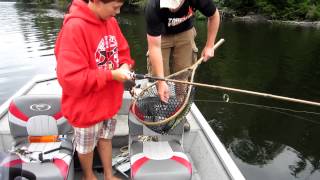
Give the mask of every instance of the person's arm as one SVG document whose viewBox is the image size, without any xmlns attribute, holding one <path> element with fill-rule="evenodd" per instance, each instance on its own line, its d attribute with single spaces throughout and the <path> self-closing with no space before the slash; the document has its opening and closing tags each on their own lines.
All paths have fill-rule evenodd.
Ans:
<svg viewBox="0 0 320 180">
<path fill-rule="evenodd" d="M 152 67 L 152 71 L 154 76 L 160 77 L 162 78 L 164 77 L 163 62 L 161 50 L 161 36 L 153 36 L 147 35 L 148 47 L 149 53 L 149 57 Z"/>
<path fill-rule="evenodd" d="M 82 32 L 84 32 L 84 26 L 78 21 L 68 21 L 68 24 L 64 25 L 59 35 L 55 45 L 55 53 L 57 61 L 57 68 L 56 68 L 58 80 L 63 89 L 64 93 L 71 96 L 80 97 L 84 96 L 94 91 L 99 91 L 105 87 L 105 84 L 112 80 L 113 76 L 110 70 L 93 69 L 89 67 L 89 63 L 88 61 L 89 57 L 88 52 L 84 49 L 87 49 L 86 44 L 84 40 Z"/>
<path fill-rule="evenodd" d="M 122 32 L 116 19 L 114 18 L 113 18 L 109 21 L 112 21 L 114 24 L 114 29 L 116 29 L 118 45 L 118 51 L 119 63 L 120 65 L 127 64 L 129 70 L 133 67 L 135 63 L 131 56 L 130 52 L 130 48 L 128 43 Z"/>
<path fill-rule="evenodd" d="M 214 56 L 214 49 L 213 49 L 215 41 L 218 31 L 220 23 L 220 17 L 218 9 L 217 8 L 215 12 L 212 16 L 208 17 L 207 32 L 207 39 L 206 44 L 202 52 L 201 56 L 204 57 L 204 61 L 206 61 L 210 58 Z"/>
<path fill-rule="evenodd" d="M 119 63 L 120 67 L 117 69 L 111 71 L 113 79 L 118 81 L 123 82 L 131 79 L 130 75 L 130 71 L 134 64 L 135 63 L 133 59 L 131 58 L 129 45 L 125 37 L 124 37 L 117 21 L 115 18 L 113 18 L 109 21 L 112 22 L 113 22 L 113 26 L 116 31 L 116 36 L 118 43 L 118 53 Z"/>
<path fill-rule="evenodd" d="M 121 69 L 111 70 L 106 70 L 95 68 L 90 68 L 89 63 L 89 57 L 88 52 L 84 49 L 87 49 L 86 44 L 82 35 L 83 29 L 85 29 L 82 24 L 77 21 L 68 21 L 69 24 L 64 26 L 59 35 L 56 43 L 55 52 L 56 57 L 57 61 L 57 78 L 65 93 L 71 96 L 76 96 L 81 97 L 90 93 L 93 92 L 99 91 L 104 88 L 106 84 L 113 80 L 122 81 L 130 79 L 130 74 L 129 76 L 128 70 Z"/>
<path fill-rule="evenodd" d="M 161 48 L 161 36 L 153 36 L 147 35 L 148 47 L 149 53 L 149 57 L 151 64 L 152 71 L 154 76 L 163 78 L 164 77 L 163 62 Z M 157 89 L 161 100 L 165 102 L 168 102 L 169 96 L 169 90 L 167 85 L 165 81 L 157 81 Z"/>
</svg>

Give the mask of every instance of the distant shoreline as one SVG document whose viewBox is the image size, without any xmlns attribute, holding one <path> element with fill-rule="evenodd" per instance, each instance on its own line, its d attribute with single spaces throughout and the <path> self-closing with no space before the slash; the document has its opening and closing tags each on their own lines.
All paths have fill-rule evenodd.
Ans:
<svg viewBox="0 0 320 180">
<path fill-rule="evenodd" d="M 247 15 L 239 17 L 241 16 L 226 17 L 227 19 L 231 19 L 231 20 L 236 22 L 255 23 L 262 23 L 279 24 L 288 25 L 304 27 L 311 27 L 315 28 L 320 29 L 320 21 L 300 21 L 282 20 L 270 20 L 265 17 L 261 15 Z"/>
</svg>

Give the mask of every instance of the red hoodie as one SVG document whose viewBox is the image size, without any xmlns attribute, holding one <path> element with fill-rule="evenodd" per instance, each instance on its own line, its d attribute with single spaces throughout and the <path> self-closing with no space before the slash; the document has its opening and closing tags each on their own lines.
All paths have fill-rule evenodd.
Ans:
<svg viewBox="0 0 320 180">
<path fill-rule="evenodd" d="M 63 91 L 62 96 L 62 113 L 74 127 L 87 127 L 112 117 L 117 113 L 121 106 L 123 93 L 123 84 L 112 79 L 111 70 L 119 68 L 121 64 L 125 64 L 133 65 L 134 61 L 131 58 L 128 43 L 122 34 L 118 24 L 115 18 L 111 18 L 107 20 L 101 20 L 90 10 L 85 2 L 81 0 L 74 0 L 70 9 L 70 13 L 65 16 L 62 28 L 58 36 L 55 46 L 55 52 L 57 63 L 57 77 Z"/>
</svg>

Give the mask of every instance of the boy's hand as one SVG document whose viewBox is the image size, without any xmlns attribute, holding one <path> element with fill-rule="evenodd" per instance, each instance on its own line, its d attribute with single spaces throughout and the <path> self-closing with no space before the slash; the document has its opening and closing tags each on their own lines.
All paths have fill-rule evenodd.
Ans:
<svg viewBox="0 0 320 180">
<path fill-rule="evenodd" d="M 111 71 L 113 79 L 120 82 L 123 82 L 127 80 L 131 80 L 132 78 L 130 74 L 130 72 L 127 68 L 123 68 L 119 67 L 121 68 L 114 70 Z"/>
</svg>

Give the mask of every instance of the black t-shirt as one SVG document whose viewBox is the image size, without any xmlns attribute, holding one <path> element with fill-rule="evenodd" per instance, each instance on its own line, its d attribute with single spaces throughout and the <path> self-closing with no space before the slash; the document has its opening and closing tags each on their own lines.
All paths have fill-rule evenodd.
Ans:
<svg viewBox="0 0 320 180">
<path fill-rule="evenodd" d="M 174 34 L 182 32 L 192 28 L 193 27 L 194 11 L 199 10 L 204 16 L 208 17 L 212 16 L 215 12 L 216 8 L 212 0 L 186 0 L 181 7 L 177 12 L 172 12 L 167 8 L 160 8 L 160 0 L 148 0 L 148 3 L 145 9 L 145 14 L 147 27 L 147 31 L 148 35 L 155 36 L 166 34 Z"/>
</svg>

